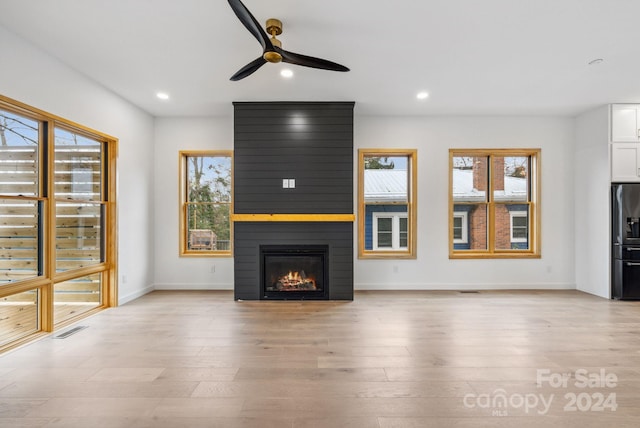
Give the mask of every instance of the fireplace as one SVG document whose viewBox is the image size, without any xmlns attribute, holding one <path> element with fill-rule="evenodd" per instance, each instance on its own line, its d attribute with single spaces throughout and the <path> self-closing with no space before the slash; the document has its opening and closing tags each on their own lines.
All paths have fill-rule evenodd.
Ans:
<svg viewBox="0 0 640 428">
<path fill-rule="evenodd" d="M 354 221 L 354 186 L 353 102 L 234 102 L 233 210 L 234 300 L 300 300 L 304 299 L 353 300 L 354 288 Z"/>
<path fill-rule="evenodd" d="M 237 214 L 234 226 L 234 300 L 277 300 L 281 299 L 294 300 L 310 299 L 315 300 L 353 300 L 353 221 L 294 222 L 280 221 L 238 221 Z M 269 281 L 265 281 L 265 256 L 268 270 L 276 270 L 275 277 L 281 277 L 298 271 L 298 277 L 308 279 L 313 275 L 316 290 L 300 288 L 311 288 L 311 285 L 298 284 L 298 288 L 280 292 L 270 279 L 275 275 L 269 274 Z M 312 272 L 320 269 L 315 265 L 307 266 L 308 258 L 317 261 L 322 260 L 321 275 L 317 276 Z M 288 257 L 303 266 L 281 266 Z M 285 285 L 295 286 L 296 282 L 289 284 L 285 280 L 280 286 L 281 290 Z M 264 287 L 270 282 L 270 287 Z"/>
<path fill-rule="evenodd" d="M 261 299 L 288 300 L 321 300 L 328 299 L 329 294 L 328 253 L 328 245 L 260 245 Z"/>
</svg>

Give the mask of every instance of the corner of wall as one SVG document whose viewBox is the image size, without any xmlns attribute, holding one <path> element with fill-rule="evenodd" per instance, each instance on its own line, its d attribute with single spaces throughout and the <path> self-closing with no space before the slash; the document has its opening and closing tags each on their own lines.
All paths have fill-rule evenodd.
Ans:
<svg viewBox="0 0 640 428">
<path fill-rule="evenodd" d="M 576 289 L 605 298 L 610 298 L 610 281 L 609 230 L 610 224 L 609 199 L 610 177 L 608 133 L 609 135 L 609 105 L 604 105 L 579 115 L 575 118 L 574 171 L 574 248 Z"/>
<path fill-rule="evenodd" d="M 147 286 L 147 287 L 137 290 L 134 292 L 123 296 L 119 296 L 118 301 L 119 306 L 123 305 L 143 296 L 155 290 L 154 286 Z"/>
</svg>

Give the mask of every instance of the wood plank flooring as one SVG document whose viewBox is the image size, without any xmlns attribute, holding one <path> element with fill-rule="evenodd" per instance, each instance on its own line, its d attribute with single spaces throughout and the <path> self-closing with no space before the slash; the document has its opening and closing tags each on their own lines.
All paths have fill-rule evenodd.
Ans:
<svg viewBox="0 0 640 428">
<path fill-rule="evenodd" d="M 165 428 L 179 427 L 272 428 L 565 427 L 640 427 L 640 302 L 611 301 L 574 291 L 496 291 L 473 294 L 453 292 L 357 292 L 353 302 L 233 301 L 232 292 L 178 292 L 156 291 L 121 307 L 105 310 L 79 323 L 89 327 L 65 339 L 46 338 L 0 356 L 0 427 Z"/>
</svg>

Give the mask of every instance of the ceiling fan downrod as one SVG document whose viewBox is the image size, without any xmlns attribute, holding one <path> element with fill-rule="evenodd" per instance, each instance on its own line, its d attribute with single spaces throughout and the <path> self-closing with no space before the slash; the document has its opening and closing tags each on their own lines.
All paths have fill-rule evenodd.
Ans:
<svg viewBox="0 0 640 428">
<path fill-rule="evenodd" d="M 282 34 L 282 23 L 279 19 L 271 18 L 266 21 L 266 29 L 267 33 L 271 35 L 270 42 L 271 40 L 272 45 L 281 48 L 281 42 L 275 36 Z M 267 61 L 271 63 L 278 63 L 282 61 L 282 56 L 278 52 L 272 51 L 268 51 L 263 53 L 263 58 Z"/>
</svg>

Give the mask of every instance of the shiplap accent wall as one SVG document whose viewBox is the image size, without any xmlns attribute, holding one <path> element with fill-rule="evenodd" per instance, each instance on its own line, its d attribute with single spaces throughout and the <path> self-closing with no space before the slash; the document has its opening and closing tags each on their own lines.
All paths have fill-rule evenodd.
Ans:
<svg viewBox="0 0 640 428">
<path fill-rule="evenodd" d="M 235 214 L 273 213 L 280 214 L 353 214 L 353 102 L 256 103 L 245 103 L 235 103 L 234 136 L 234 196 Z M 295 179 L 295 188 L 283 188 L 282 179 Z"/>
<path fill-rule="evenodd" d="M 234 136 L 234 213 L 239 214 L 353 214 L 353 102 L 307 102 L 235 103 Z M 234 227 L 234 279 L 235 299 L 255 300 L 261 298 L 259 250 L 260 245 L 329 245 L 329 299 L 353 300 L 353 222 L 235 222 Z M 295 188 L 283 188 L 284 179 L 295 179 Z"/>
</svg>

